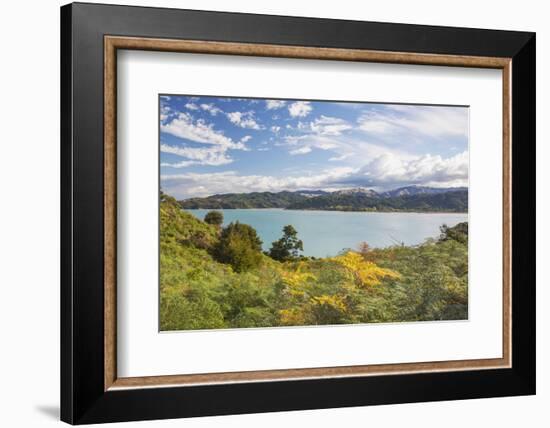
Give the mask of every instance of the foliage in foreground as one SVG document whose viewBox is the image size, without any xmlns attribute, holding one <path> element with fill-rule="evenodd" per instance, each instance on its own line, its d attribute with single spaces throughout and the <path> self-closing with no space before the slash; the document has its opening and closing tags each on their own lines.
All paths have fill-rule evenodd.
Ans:
<svg viewBox="0 0 550 428">
<path fill-rule="evenodd" d="M 220 231 L 218 226 L 208 224 L 183 211 L 174 199 L 166 195 L 161 195 L 160 316 L 161 330 L 257 327 L 435 320 L 467 318 L 467 284 L 468 268 L 467 245 L 467 226 L 443 228 L 441 237 L 415 247 L 396 246 L 384 249 L 371 249 L 366 245 L 361 246 L 361 251 L 347 251 L 335 257 L 320 259 L 300 257 L 280 262 L 259 251 L 261 243 L 252 227 L 237 223 Z M 244 247 L 253 257 L 245 263 L 240 263 L 239 255 Z"/>
</svg>

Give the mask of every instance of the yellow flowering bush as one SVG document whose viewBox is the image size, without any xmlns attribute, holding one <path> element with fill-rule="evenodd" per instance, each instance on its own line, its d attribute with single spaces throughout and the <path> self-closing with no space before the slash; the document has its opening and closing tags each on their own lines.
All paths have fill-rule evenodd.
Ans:
<svg viewBox="0 0 550 428">
<path fill-rule="evenodd" d="M 366 261 L 360 253 L 349 251 L 344 254 L 329 259 L 343 266 L 354 276 L 356 280 L 361 286 L 368 287 L 379 285 L 384 278 L 393 279 L 397 279 L 401 276 L 396 272 L 392 270 L 380 267 L 374 263 L 369 261 Z"/>
</svg>

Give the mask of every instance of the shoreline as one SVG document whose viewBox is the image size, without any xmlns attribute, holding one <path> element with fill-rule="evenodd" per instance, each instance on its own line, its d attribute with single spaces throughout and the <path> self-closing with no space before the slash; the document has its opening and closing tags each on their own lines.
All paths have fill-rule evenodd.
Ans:
<svg viewBox="0 0 550 428">
<path fill-rule="evenodd" d="M 351 213 L 380 214 L 464 214 L 469 215 L 468 211 L 464 212 L 450 211 L 413 211 L 403 210 L 399 211 L 395 210 L 391 211 L 378 210 L 374 211 L 366 210 L 333 210 L 311 209 L 302 209 L 270 208 L 182 208 L 181 209 L 186 211 L 209 210 L 207 211 L 216 210 L 225 210 L 229 211 L 244 210 L 269 211 L 278 211 L 301 212 L 328 212 Z"/>
</svg>

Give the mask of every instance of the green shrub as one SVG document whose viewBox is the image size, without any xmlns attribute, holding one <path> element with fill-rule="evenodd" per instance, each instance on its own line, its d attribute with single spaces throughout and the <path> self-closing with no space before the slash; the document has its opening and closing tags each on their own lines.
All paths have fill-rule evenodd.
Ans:
<svg viewBox="0 0 550 428">
<path fill-rule="evenodd" d="M 223 218 L 223 213 L 221 211 L 217 211 L 213 210 L 215 211 L 210 211 L 205 215 L 204 220 L 206 223 L 212 225 L 216 226 L 220 226 L 223 224 L 224 216 Z"/>
<path fill-rule="evenodd" d="M 449 227 L 444 223 L 440 228 L 441 235 L 440 236 L 440 241 L 454 240 L 461 243 L 466 244 L 468 243 L 468 222 L 459 223 L 453 227 Z"/>
<path fill-rule="evenodd" d="M 262 260 L 261 246 L 262 242 L 257 235 L 256 230 L 249 225 L 236 222 L 230 224 L 222 230 L 219 240 L 214 249 L 213 254 L 217 261 L 231 265 L 236 272 L 244 272 L 259 266 Z"/>
<path fill-rule="evenodd" d="M 181 292 L 169 291 L 165 291 L 161 294 L 160 309 L 160 329 L 164 331 L 171 330 L 213 329 L 226 327 L 221 309 L 217 303 L 203 295 L 191 298 L 184 296 Z"/>
</svg>

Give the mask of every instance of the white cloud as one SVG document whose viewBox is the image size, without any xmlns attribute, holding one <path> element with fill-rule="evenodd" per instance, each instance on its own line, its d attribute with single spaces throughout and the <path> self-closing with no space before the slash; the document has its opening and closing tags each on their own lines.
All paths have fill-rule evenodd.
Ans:
<svg viewBox="0 0 550 428">
<path fill-rule="evenodd" d="M 468 186 L 469 158 L 468 152 L 466 151 L 448 158 L 443 158 L 439 155 L 432 155 L 428 154 L 407 159 L 402 158 L 389 152 L 375 158 L 364 166 L 352 176 L 348 180 L 356 185 L 375 186 L 380 186 L 388 188 L 396 187 L 405 184 L 421 184 L 439 187 L 454 186 Z"/>
<path fill-rule="evenodd" d="M 196 119 L 190 110 L 179 113 L 170 110 L 161 100 L 161 131 L 189 141 L 178 143 L 161 144 L 161 152 L 173 155 L 164 157 L 161 166 L 169 168 L 184 168 L 195 165 L 223 166 L 233 162 L 230 150 L 249 150 L 246 144 L 254 137 L 254 150 L 267 151 L 276 146 L 284 148 L 286 155 L 296 156 L 288 165 L 300 165 L 299 169 L 289 172 L 276 171 L 275 176 L 252 175 L 242 176 L 235 172 L 225 176 L 228 182 L 222 182 L 221 175 L 198 174 L 202 179 L 193 180 L 196 175 L 180 174 L 163 179 L 182 196 L 192 194 L 203 195 L 233 191 L 278 190 L 302 188 L 320 188 L 333 189 L 360 186 L 388 189 L 411 184 L 419 184 L 437 187 L 468 185 L 468 151 L 461 141 L 468 133 L 468 109 L 441 107 L 395 105 L 363 108 L 363 113 L 356 122 L 346 116 L 336 117 L 314 114 L 310 102 L 298 101 L 280 105 L 277 114 L 283 113 L 288 108 L 289 114 L 298 120 L 265 128 L 253 111 L 223 111 L 214 104 L 206 104 L 188 99 L 200 110 L 227 118 L 228 122 L 222 121 L 228 132 L 253 134 L 230 138 L 219 128 L 223 125 L 209 123 L 211 118 Z M 300 157 L 316 150 L 327 150 L 325 167 L 341 165 L 346 167 L 345 171 L 334 169 L 314 172 L 318 165 L 311 164 L 312 171 L 306 171 Z M 255 134 L 247 129 L 267 129 L 267 135 Z M 440 153 L 456 153 L 462 150 L 467 150 L 457 155 L 445 157 Z M 261 104 L 258 108 L 270 117 Z M 244 131 L 232 128 L 229 122 L 238 127 Z M 171 162 L 174 155 L 182 158 Z M 262 174 L 260 164 L 257 174 Z M 412 142 L 426 143 L 421 146 Z M 313 159 L 311 155 L 302 159 Z"/>
<path fill-rule="evenodd" d="M 346 159 L 350 157 L 352 155 L 348 153 L 349 154 L 345 154 L 338 156 L 332 157 L 327 160 L 331 161 L 341 161 Z"/>
<path fill-rule="evenodd" d="M 301 173 L 304 175 L 280 176 L 241 175 L 234 171 L 207 174 L 191 173 L 160 176 L 164 187 L 167 192 L 179 198 L 235 192 L 240 193 L 258 191 L 274 191 L 306 189 L 314 190 L 318 189 L 333 190 L 358 186 L 371 187 L 378 189 L 391 189 L 405 185 L 418 184 L 440 187 L 468 186 L 468 151 L 449 158 L 431 155 L 418 156 L 410 159 L 403 159 L 396 155 L 387 153 L 379 156 L 360 168 L 346 167 L 333 168 L 314 173 Z"/>
<path fill-rule="evenodd" d="M 316 119 L 310 123 L 310 127 L 313 132 L 319 135 L 336 136 L 340 135 L 347 130 L 352 129 L 352 125 L 347 122 L 347 121 L 340 118 L 326 116 L 322 115 L 321 117 Z"/>
<path fill-rule="evenodd" d="M 468 125 L 468 109 L 464 108 L 437 106 L 392 105 L 386 107 L 383 111 L 369 112 L 362 115 L 358 120 L 359 128 L 367 133 L 380 134 L 399 134 L 397 133 L 434 137 L 459 136 L 467 137 L 469 128 Z"/>
<path fill-rule="evenodd" d="M 188 160 L 172 163 L 167 162 L 161 163 L 161 167 L 181 168 L 196 164 L 197 165 L 203 165 L 218 166 L 231 163 L 233 160 L 227 156 L 226 151 L 224 147 L 216 146 L 205 148 L 183 147 L 161 144 L 160 149 L 162 153 L 170 153 L 187 159 Z"/>
<path fill-rule="evenodd" d="M 161 131 L 175 136 L 181 138 L 200 143 L 217 145 L 222 146 L 228 149 L 236 149 L 245 150 L 246 146 L 240 142 L 235 142 L 230 138 L 224 135 L 223 132 L 215 130 L 212 124 L 208 124 L 203 120 L 194 121 L 192 116 L 188 113 L 183 112 L 178 114 L 172 121 L 161 125 Z"/>
<path fill-rule="evenodd" d="M 354 170 L 350 168 L 335 168 L 323 171 L 315 175 L 282 177 L 253 175 L 240 175 L 234 171 L 207 174 L 193 173 L 166 175 L 161 175 L 162 188 L 169 194 L 178 198 L 196 197 L 233 192 L 236 193 L 270 191 L 276 192 L 284 190 L 316 189 L 331 188 L 332 183 L 350 175 Z"/>
<path fill-rule="evenodd" d="M 346 160 L 346 164 L 357 168 L 363 166 L 368 160 L 373 159 L 385 153 L 389 153 L 405 160 L 415 156 L 401 149 L 405 146 L 397 138 L 392 145 L 367 138 L 363 135 L 349 132 L 346 128 L 352 125 L 342 119 L 322 116 L 311 122 L 300 122 L 290 130 L 278 141 L 274 143 L 275 146 L 286 147 L 289 152 L 305 147 L 333 152 L 329 160 L 334 162 Z"/>
<path fill-rule="evenodd" d="M 312 147 L 323 150 L 330 150 L 335 149 L 339 147 L 339 142 L 332 138 L 314 134 L 308 133 L 307 134 L 297 135 L 288 135 L 284 137 L 285 143 L 280 143 L 275 145 L 287 145 L 293 147 L 300 145 L 303 147 Z M 291 151 L 295 151 L 298 149 L 292 148 Z"/>
<path fill-rule="evenodd" d="M 268 110 L 277 109 L 284 107 L 286 105 L 286 101 L 280 100 L 266 100 L 266 107 Z"/>
<path fill-rule="evenodd" d="M 219 166 L 231 163 L 233 160 L 227 153 L 228 150 L 249 150 L 245 144 L 252 137 L 248 136 L 243 137 L 240 141 L 236 142 L 219 131 L 215 130 L 212 124 L 208 124 L 202 120 L 194 121 L 192 116 L 188 113 L 180 113 L 169 122 L 161 125 L 161 131 L 175 136 L 184 139 L 199 143 L 208 145 L 208 147 L 189 147 L 182 145 L 175 145 L 161 144 L 161 152 L 169 153 L 186 159 L 181 161 L 172 163 L 165 162 L 160 165 L 164 167 L 183 168 L 192 165 L 202 165 Z"/>
<path fill-rule="evenodd" d="M 334 150 L 348 147 L 347 140 L 340 138 L 335 138 L 341 136 L 343 132 L 352 129 L 352 125 L 343 119 L 323 115 L 311 122 L 305 122 L 299 121 L 295 128 L 291 129 L 299 132 L 283 136 L 284 143 L 278 143 L 275 145 L 289 145 L 289 154 L 302 154 L 310 152 L 314 148 L 322 150 Z"/>
<path fill-rule="evenodd" d="M 383 117 L 377 114 L 362 115 L 358 121 L 359 129 L 369 133 L 384 134 L 397 131 L 398 127 L 391 123 Z"/>
<path fill-rule="evenodd" d="M 339 147 L 337 143 L 336 143 L 332 140 L 328 139 L 324 140 L 325 139 L 318 138 L 315 143 L 314 146 L 319 149 L 324 150 L 330 150 L 335 149 Z"/>
<path fill-rule="evenodd" d="M 189 109 L 194 111 L 199 110 L 199 106 L 197 104 L 190 102 L 185 104 L 185 108 Z"/>
<path fill-rule="evenodd" d="M 291 150 L 288 152 L 292 155 L 306 154 L 311 152 L 312 151 L 311 147 L 307 146 L 304 146 L 299 148 Z"/>
<path fill-rule="evenodd" d="M 172 111 L 170 107 L 161 103 L 160 114 L 160 118 L 161 122 L 163 122 L 169 118 L 172 113 Z"/>
<path fill-rule="evenodd" d="M 226 114 L 229 120 L 234 124 L 242 128 L 258 130 L 263 129 L 255 120 L 253 111 L 247 112 L 241 112 L 237 111 L 235 112 L 231 112 Z"/>
<path fill-rule="evenodd" d="M 298 101 L 289 105 L 288 108 L 289 114 L 293 117 L 304 117 L 308 115 L 312 110 L 312 108 L 310 102 L 302 101 Z"/>
<path fill-rule="evenodd" d="M 219 113 L 223 111 L 222 110 L 213 104 L 206 104 L 204 103 L 200 105 L 200 108 L 208 112 L 213 116 L 215 116 Z"/>
<path fill-rule="evenodd" d="M 159 165 L 162 167 L 180 168 L 184 168 L 193 165 L 200 164 L 200 162 L 194 161 L 179 161 L 181 162 L 176 162 L 172 163 L 168 162 L 163 162 Z"/>
</svg>

